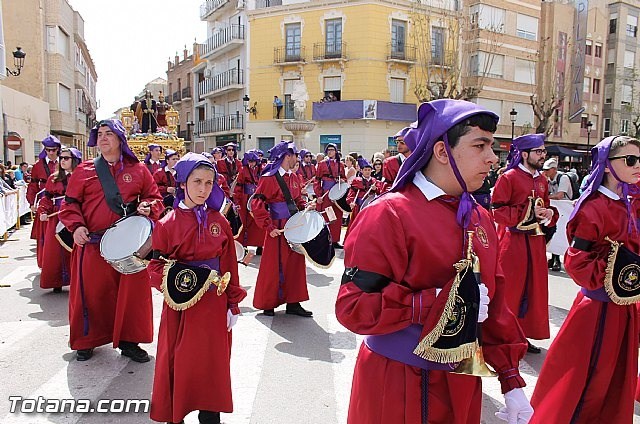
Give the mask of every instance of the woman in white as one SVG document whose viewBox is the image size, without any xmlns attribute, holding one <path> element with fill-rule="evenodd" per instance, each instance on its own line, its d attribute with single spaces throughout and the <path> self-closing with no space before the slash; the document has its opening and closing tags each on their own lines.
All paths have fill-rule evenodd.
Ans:
<svg viewBox="0 0 640 424">
<path fill-rule="evenodd" d="M 355 159 L 352 156 L 348 155 L 345 158 L 345 174 L 347 181 L 348 185 L 349 184 L 354 180 L 357 175 L 356 163 Z"/>
</svg>

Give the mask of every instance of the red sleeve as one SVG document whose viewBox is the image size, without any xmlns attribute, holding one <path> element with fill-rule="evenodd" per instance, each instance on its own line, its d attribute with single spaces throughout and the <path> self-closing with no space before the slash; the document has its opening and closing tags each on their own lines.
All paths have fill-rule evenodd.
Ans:
<svg viewBox="0 0 640 424">
<path fill-rule="evenodd" d="M 272 181 L 273 177 L 262 177 L 259 181 L 258 186 L 255 193 L 263 196 L 254 196 L 251 202 L 251 207 L 254 220 L 259 227 L 269 232 L 276 228 L 273 224 L 273 222 L 267 209 L 266 208 L 266 204 L 269 200 L 274 198 L 276 194 L 274 191 L 274 185 Z"/>
<path fill-rule="evenodd" d="M 155 182 L 158 188 L 160 195 L 163 197 L 167 195 L 167 191 L 168 183 L 166 176 L 166 172 L 165 172 L 164 168 L 161 168 L 156 171 L 153 175 L 154 182 Z"/>
<path fill-rule="evenodd" d="M 34 205 L 36 201 L 36 196 L 39 190 L 40 184 L 39 186 L 38 180 L 43 180 L 47 178 L 40 160 L 33 165 L 31 176 L 31 180 L 28 185 L 27 190 L 26 196 L 28 201 L 30 205 Z"/>
<path fill-rule="evenodd" d="M 327 163 L 323 161 L 323 162 L 318 163 L 317 168 L 316 177 L 313 184 L 315 196 L 318 197 L 322 196 L 323 192 L 322 187 L 322 176 L 325 172 L 326 174 L 325 167 L 326 169 L 325 163 Z"/>
<path fill-rule="evenodd" d="M 249 168 L 245 169 L 243 168 L 239 173 L 236 185 L 234 189 L 234 199 L 240 199 L 244 192 L 244 185 L 250 180 L 247 175 L 246 172 L 251 172 Z"/>
<path fill-rule="evenodd" d="M 220 224 L 227 238 L 220 261 L 220 267 L 221 273 L 230 272 L 231 278 L 225 292 L 227 296 L 228 308 L 232 310 L 232 313 L 236 315 L 240 313 L 238 305 L 246 296 L 246 290 L 240 286 L 239 282 L 238 265 L 235 249 L 235 244 L 231 228 L 227 220 L 218 212 Z"/>
<path fill-rule="evenodd" d="M 496 223 L 500 224 L 506 227 L 511 227 L 515 226 L 523 220 L 526 214 L 526 210 L 529 204 L 522 204 L 514 205 L 510 204 L 512 195 L 512 190 L 511 182 L 507 175 L 503 175 L 498 178 L 492 196 L 493 213 Z"/>
<path fill-rule="evenodd" d="M 230 188 L 224 175 L 220 174 L 218 174 L 218 183 L 222 189 L 226 197 L 230 198 Z"/>
<path fill-rule="evenodd" d="M 65 195 L 66 197 L 62 204 L 59 218 L 67 229 L 72 233 L 78 228 L 82 226 L 87 226 L 82 211 L 82 207 L 81 205 L 84 200 L 84 181 L 86 178 L 83 164 L 80 164 L 69 177 L 68 183 Z M 72 199 L 71 203 L 67 202 L 67 198 Z"/>
<path fill-rule="evenodd" d="M 349 191 L 347 195 L 346 201 L 349 205 L 354 202 L 357 197 L 361 197 L 359 193 L 358 192 L 363 190 L 362 180 L 359 178 L 355 178 L 352 182 Z"/>
</svg>

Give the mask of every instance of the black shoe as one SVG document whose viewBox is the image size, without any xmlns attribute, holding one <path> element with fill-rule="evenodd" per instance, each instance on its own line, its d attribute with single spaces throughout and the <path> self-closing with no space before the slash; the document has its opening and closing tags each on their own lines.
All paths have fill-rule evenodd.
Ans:
<svg viewBox="0 0 640 424">
<path fill-rule="evenodd" d="M 532 344 L 528 341 L 527 340 L 528 345 L 527 350 L 528 353 L 537 354 L 541 353 L 541 348 L 538 347 Z"/>
<path fill-rule="evenodd" d="M 121 342 L 120 344 L 121 354 L 132 359 L 133 361 L 141 363 L 145 363 L 150 361 L 150 358 L 146 351 L 141 348 L 136 344 L 133 344 Z"/>
<path fill-rule="evenodd" d="M 561 271 L 561 264 L 558 262 L 557 262 L 552 265 L 551 270 L 557 272 Z"/>
<path fill-rule="evenodd" d="M 262 255 L 263 249 L 263 247 L 259 246 L 261 247 L 257 247 L 256 252 L 255 254 L 258 255 Z"/>
<path fill-rule="evenodd" d="M 336 249 L 343 249 L 343 245 L 339 244 L 341 243 L 335 242 L 333 244 L 333 248 Z"/>
<path fill-rule="evenodd" d="M 203 410 L 201 410 L 198 415 L 198 417 L 199 423 L 204 424 L 220 424 L 220 414 L 219 412 L 215 412 Z"/>
<path fill-rule="evenodd" d="M 547 261 L 548 267 L 550 269 L 554 266 L 555 262 L 554 258 L 553 257 Z"/>
<path fill-rule="evenodd" d="M 286 305 L 286 314 L 291 314 L 300 316 L 305 317 L 312 317 L 312 312 L 310 311 L 305 310 L 300 304 L 301 303 L 291 303 Z"/>
<path fill-rule="evenodd" d="M 62 293 L 62 291 L 63 291 L 61 287 L 55 287 L 57 288 L 53 288 L 53 293 Z"/>
<path fill-rule="evenodd" d="M 263 315 L 273 317 L 275 313 L 274 314 L 274 309 L 266 309 L 264 310 L 263 311 Z"/>
<path fill-rule="evenodd" d="M 76 350 L 76 360 L 79 361 L 86 361 L 90 359 L 93 355 L 93 348 L 90 349 Z"/>
</svg>

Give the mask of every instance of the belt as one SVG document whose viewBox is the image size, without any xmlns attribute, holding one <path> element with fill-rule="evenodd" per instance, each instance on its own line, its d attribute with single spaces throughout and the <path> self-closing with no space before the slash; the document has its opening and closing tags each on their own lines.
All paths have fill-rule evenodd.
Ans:
<svg viewBox="0 0 640 424">
<path fill-rule="evenodd" d="M 611 301 L 604 288 L 605 287 L 601 287 L 601 288 L 594 290 L 589 290 L 585 288 L 581 288 L 581 293 L 585 296 L 590 298 L 590 299 L 599 301 L 604 302 L 609 302 Z"/>
<path fill-rule="evenodd" d="M 276 202 L 272 203 L 269 203 L 269 209 L 270 215 L 272 219 L 287 219 L 291 216 L 286 202 Z"/>
<path fill-rule="evenodd" d="M 327 191 L 331 189 L 336 183 L 336 181 L 334 180 L 322 180 L 322 189 L 325 191 Z"/>
</svg>

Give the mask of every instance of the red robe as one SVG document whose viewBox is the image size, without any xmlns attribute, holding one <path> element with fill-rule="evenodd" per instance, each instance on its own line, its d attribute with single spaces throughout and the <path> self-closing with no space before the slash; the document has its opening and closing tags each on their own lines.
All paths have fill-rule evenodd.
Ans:
<svg viewBox="0 0 640 424">
<path fill-rule="evenodd" d="M 243 229 L 237 239 L 245 246 L 263 246 L 265 235 L 265 231 L 257 225 L 253 217 L 247 208 L 247 203 L 250 197 L 257 187 L 261 172 L 261 167 L 257 166 L 253 168 L 246 166 L 242 168 L 239 175 L 234 197 L 238 201 L 240 208 L 240 218 L 243 225 Z"/>
<path fill-rule="evenodd" d="M 73 250 L 71 261 L 71 279 L 69 299 L 70 345 L 73 350 L 89 349 L 112 342 L 115 348 L 122 341 L 149 343 L 153 337 L 152 305 L 149 276 L 146 270 L 128 275 L 121 274 L 105 261 L 100 253 L 99 243 L 88 243 L 82 248 L 76 246 Z M 86 226 L 90 232 L 103 231 L 121 218 L 108 207 L 92 160 L 80 164 L 70 177 L 64 202 L 59 218 L 72 233 L 80 226 Z M 148 202 L 158 200 L 151 208 L 151 219 L 156 219 L 164 209 L 160 195 L 151 175 L 144 164 L 125 159 L 124 169 L 120 171 L 122 162 L 109 166 L 124 202 L 130 202 L 137 199 Z M 80 285 L 82 280 L 84 288 L 84 303 L 88 311 L 89 334 L 84 336 L 83 303 Z"/>
<path fill-rule="evenodd" d="M 231 198 L 230 188 L 227 182 L 227 179 L 222 174 L 218 173 L 217 176 L 217 184 L 220 186 L 224 193 L 227 198 Z"/>
<path fill-rule="evenodd" d="M 350 280 L 341 285 L 336 303 L 336 315 L 341 325 L 358 334 L 377 335 L 392 333 L 414 324 L 423 324 L 434 301 L 435 288 L 444 288 L 455 276 L 453 264 L 462 259 L 463 246 L 462 231 L 456 221 L 457 199 L 446 195 L 429 201 L 415 185 L 410 184 L 400 192 L 386 194 L 361 212 L 345 245 L 345 267 L 354 267 L 388 277 L 392 281 L 379 292 L 364 292 Z M 421 369 L 387 358 L 372 351 L 363 342 L 355 365 L 348 419 L 348 424 L 396 423 L 421 424 Z M 526 348 L 525 338 L 515 318 L 505 303 L 505 281 L 497 260 L 497 236 L 493 222 L 486 211 L 479 209 L 480 217 L 472 215 L 470 228 L 475 228 L 474 249 L 480 260 L 483 281 L 490 293 L 489 316 L 483 324 L 483 350 L 486 361 L 499 372 L 503 392 L 525 385 L 517 370 L 519 361 L 524 355 Z M 481 378 L 429 370 L 428 407 L 428 423 L 433 424 L 479 424 L 481 416 L 482 389 Z M 393 228 L 393 231 L 380 232 L 380 228 Z"/>
<path fill-rule="evenodd" d="M 43 194 L 37 194 L 44 189 L 49 176 L 56 171 L 57 165 L 57 161 L 50 161 L 47 168 L 46 158 L 40 160 L 33 165 L 31 176 L 31 180 L 28 185 L 26 197 L 30 205 L 35 205 L 37 201 Z M 32 223 L 31 239 L 36 240 L 36 255 L 38 267 L 43 268 L 43 249 L 45 241 L 45 237 L 47 222 L 41 221 L 36 217 Z"/>
<path fill-rule="evenodd" d="M 56 227 L 59 221 L 58 215 L 54 215 L 48 219 L 45 229 L 42 260 L 42 269 L 40 277 L 40 287 L 44 289 L 58 288 L 69 285 L 70 281 L 70 254 L 58 241 L 55 237 L 56 233 Z M 54 204 L 54 199 L 65 195 L 65 185 L 60 181 L 54 181 L 56 175 L 52 174 L 47 181 L 45 188 L 45 194 L 41 199 L 36 214 L 35 218 L 38 222 L 41 214 L 51 214 L 59 211 L 63 199 L 57 199 Z"/>
<path fill-rule="evenodd" d="M 233 162 L 228 160 L 226 156 L 225 158 L 221 159 L 216 162 L 216 167 L 218 172 L 224 176 L 229 186 L 233 185 L 234 181 L 239 174 L 242 169 L 242 165 L 241 161 L 237 159 L 233 159 Z M 233 187 L 232 191 L 236 191 Z M 234 198 L 234 203 L 237 202 Z M 230 194 L 233 195 L 233 192 Z"/>
<path fill-rule="evenodd" d="M 312 189 L 309 191 L 313 191 L 313 182 L 314 178 L 316 174 L 316 167 L 311 163 L 305 164 L 302 161 L 297 173 L 298 175 L 302 177 L 303 192 L 302 193 L 305 197 L 307 192 L 304 187 L 309 181 L 313 181 L 308 185 Z"/>
<path fill-rule="evenodd" d="M 145 163 L 145 165 L 151 174 L 152 175 L 154 175 L 157 170 L 162 169 L 161 164 L 160 162 L 155 162 L 149 161 L 149 163 Z"/>
<path fill-rule="evenodd" d="M 165 168 L 157 169 L 153 176 L 154 181 L 158 187 L 160 195 L 164 198 L 168 195 L 167 188 L 170 187 L 176 187 L 175 177 L 173 173 Z"/>
<path fill-rule="evenodd" d="M 356 206 L 352 208 L 349 224 L 345 236 L 345 241 L 353 227 L 353 224 L 360 211 L 360 207 L 364 199 L 364 197 L 367 192 L 371 195 L 382 193 L 384 188 L 384 184 L 372 177 L 368 180 L 366 180 L 362 177 L 357 177 L 352 181 L 350 190 L 347 196 L 347 203 L 350 205 L 355 202 Z"/>
<path fill-rule="evenodd" d="M 233 237 L 229 224 L 218 211 L 207 210 L 207 228 L 200 234 L 193 210 L 177 208 L 156 223 L 153 233 L 153 248 L 166 257 L 184 262 L 205 260 L 220 257 L 220 273 L 231 272 L 231 278 L 227 289 L 221 296 L 217 296 L 215 285 L 193 306 L 184 311 L 175 311 L 164 303 L 158 336 L 158 346 L 151 404 L 151 417 L 154 421 L 179 423 L 190 411 L 201 410 L 224 412 L 233 412 L 231 391 L 230 364 L 232 333 L 227 331 L 226 322 L 228 308 L 235 314 L 241 313 L 237 305 L 246 295 L 246 291 L 240 286 Z M 159 290 L 163 277 L 164 261 L 153 259 L 148 266 L 152 286 Z"/>
<path fill-rule="evenodd" d="M 601 312 L 606 304 L 606 313 L 604 323 L 604 337 L 597 362 L 576 423 L 633 423 L 634 397 L 636 389 L 639 334 L 638 305 L 618 305 L 612 302 L 603 302 L 589 298 L 579 292 L 557 336 L 551 346 L 542 367 L 531 402 L 536 411 L 530 423 L 569 423 L 584 391 Z M 576 215 L 567 225 L 567 237 L 571 242 L 575 236 L 594 243 L 588 252 L 570 246 L 565 255 L 565 267 L 567 272 L 579 286 L 591 290 L 602 289 L 610 244 L 605 237 L 621 242 L 633 252 L 640 255 L 640 241 L 637 234 L 629 235 L 627 231 L 627 212 L 623 201 L 612 199 L 599 192 L 584 202 Z M 638 217 L 639 205 L 634 202 L 634 214 Z"/>
<path fill-rule="evenodd" d="M 500 240 L 500 261 L 509 289 L 506 293 L 507 303 L 519 320 L 526 336 L 533 339 L 546 339 L 550 338 L 548 306 L 548 274 L 545 237 L 541 235 L 531 235 L 507 229 L 515 226 L 524 219 L 529 205 L 529 197 L 534 189 L 537 197 L 542 198 L 546 208 L 554 209 L 554 216 L 549 226 L 555 225 L 559 216 L 557 210 L 550 206 L 547 178 L 540 173 L 534 180 L 533 175 L 517 167 L 506 172 L 499 177 L 494 189 L 492 199 L 495 220 L 498 225 L 498 232 Z"/>
<path fill-rule="evenodd" d="M 331 160 L 327 158 L 317 164 L 316 179 L 314 182 L 314 191 L 316 196 L 320 197 L 327 193 L 317 205 L 317 209 L 320 213 L 330 206 L 333 208 L 337 219 L 329 224 L 329 228 L 333 242 L 339 242 L 341 237 L 341 232 L 343 212 L 340 208 L 333 204 L 329 197 L 328 192 L 330 189 L 323 188 L 323 182 L 327 188 L 327 184 L 336 183 L 338 179 L 346 180 L 344 164 L 336 160 Z M 327 214 L 323 214 L 324 218 L 328 222 Z"/>
<path fill-rule="evenodd" d="M 404 155 L 398 154 L 387 158 L 383 162 L 383 178 L 390 188 L 394 181 L 399 171 L 401 163 L 404 159 L 399 158 Z"/>
<path fill-rule="evenodd" d="M 273 238 L 268 234 L 274 229 L 283 229 L 287 219 L 272 219 L 265 206 L 277 202 L 285 202 L 284 197 L 275 176 L 262 176 L 259 181 L 254 198 L 251 205 L 255 221 L 259 227 L 265 230 L 264 248 L 256 283 L 253 304 L 256 309 L 273 309 L 282 304 L 306 301 L 309 297 L 306 282 L 306 274 L 305 257 L 301 254 L 293 252 L 283 234 Z M 286 173 L 283 178 L 289 189 L 293 199 L 299 209 L 305 207 L 301 195 L 299 181 L 295 174 Z"/>
</svg>

